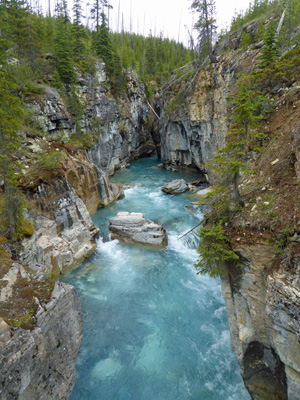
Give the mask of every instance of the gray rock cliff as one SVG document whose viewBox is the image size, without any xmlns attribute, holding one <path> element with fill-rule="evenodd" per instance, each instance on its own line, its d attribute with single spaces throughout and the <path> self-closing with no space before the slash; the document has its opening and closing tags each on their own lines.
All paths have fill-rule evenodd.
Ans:
<svg viewBox="0 0 300 400">
<path fill-rule="evenodd" d="M 299 399 L 300 387 L 300 331 L 299 318 L 300 302 L 299 279 L 299 265 L 292 271 L 287 271 L 281 268 L 277 270 L 273 268 L 274 252 L 272 246 L 263 244 L 253 244 L 251 245 L 238 245 L 235 249 L 242 257 L 243 262 L 241 267 L 229 269 L 229 276 L 222 279 L 222 288 L 231 334 L 232 347 L 237 356 L 243 378 L 247 387 L 254 398 L 258 400 L 278 400 L 282 399 L 295 400 Z M 266 274 L 267 270 L 272 271 Z"/>
<path fill-rule="evenodd" d="M 80 344 L 82 335 L 83 320 L 81 304 L 74 288 L 69 285 L 61 283 L 56 283 L 50 302 L 39 310 L 36 316 L 37 320 L 37 327 L 32 331 L 12 328 L 1 319 L 0 326 L 0 377 L 1 381 L 0 390 L 0 400 L 51 400 L 69 399 L 75 380 L 75 362 Z"/>
</svg>

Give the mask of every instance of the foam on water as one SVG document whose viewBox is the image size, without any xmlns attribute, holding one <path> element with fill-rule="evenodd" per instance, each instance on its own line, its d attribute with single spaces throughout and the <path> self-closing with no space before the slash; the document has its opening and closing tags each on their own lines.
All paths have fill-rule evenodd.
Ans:
<svg viewBox="0 0 300 400">
<path fill-rule="evenodd" d="M 102 238 L 98 239 L 96 252 L 80 267 L 64 276 L 64 280 L 75 285 L 83 304 L 84 312 L 84 334 L 76 368 L 77 379 L 71 400 L 226 400 L 250 399 L 243 385 L 235 357 L 230 348 L 230 338 L 223 299 L 219 280 L 197 275 L 194 266 L 198 256 L 197 251 L 186 246 L 178 237 L 195 225 L 202 217 L 201 209 L 186 209 L 185 205 L 190 205 L 190 193 L 170 197 L 159 189 L 164 184 L 183 175 L 151 168 L 156 161 L 151 158 L 133 164 L 131 168 L 116 174 L 115 180 L 126 183 L 135 182 L 136 186 L 125 191 L 125 198 L 109 207 L 99 210 L 93 218 L 95 224 L 100 227 Z M 142 212 L 146 218 L 160 221 L 168 231 L 168 247 L 164 250 L 152 249 L 148 247 L 128 245 L 109 240 L 107 221 L 119 211 Z M 185 180 L 196 180 L 196 176 L 189 175 Z"/>
</svg>

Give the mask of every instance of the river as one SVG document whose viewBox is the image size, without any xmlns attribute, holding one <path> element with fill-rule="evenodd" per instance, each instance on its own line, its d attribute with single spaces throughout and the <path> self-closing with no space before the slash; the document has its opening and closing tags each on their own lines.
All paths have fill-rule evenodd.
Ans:
<svg viewBox="0 0 300 400">
<path fill-rule="evenodd" d="M 76 366 L 77 379 L 70 400 L 246 400 L 251 399 L 243 384 L 235 356 L 231 350 L 229 330 L 219 280 L 197 275 L 193 265 L 197 259 L 197 251 L 185 245 L 178 237 L 202 219 L 201 210 L 194 204 L 195 198 L 191 192 L 179 195 L 165 195 L 160 189 L 166 183 L 174 179 L 183 178 L 189 182 L 197 179 L 196 173 L 184 174 L 157 169 L 158 158 L 147 158 L 131 164 L 130 168 L 116 173 L 111 181 L 133 185 L 125 191 L 125 198 L 109 207 L 101 209 L 93 216 L 93 221 L 100 230 L 102 237 L 98 239 L 96 252 L 77 268 L 63 276 L 62 280 L 75 286 L 83 305 L 84 315 L 84 334 Z M 167 229 L 169 242 L 165 251 L 147 247 L 121 244 L 115 240 L 110 242 L 108 234 L 108 220 L 120 211 L 142 212 L 145 217 L 160 223 Z M 196 212 L 187 209 L 185 205 L 195 205 Z"/>
</svg>

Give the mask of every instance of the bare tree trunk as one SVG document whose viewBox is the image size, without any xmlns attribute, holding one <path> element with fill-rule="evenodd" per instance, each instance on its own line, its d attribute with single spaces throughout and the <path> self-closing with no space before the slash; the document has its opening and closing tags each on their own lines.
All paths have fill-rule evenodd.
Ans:
<svg viewBox="0 0 300 400">
<path fill-rule="evenodd" d="M 217 63 L 217 59 L 216 58 L 213 54 L 212 49 L 212 36 L 210 27 L 209 22 L 209 17 L 208 13 L 207 4 L 205 0 L 205 33 L 208 50 L 208 54 L 211 62 L 213 63 Z"/>
<path fill-rule="evenodd" d="M 245 204 L 240 195 L 239 189 L 238 186 L 238 181 L 239 173 L 237 172 L 235 172 L 233 179 L 233 183 L 234 193 L 235 197 L 239 204 L 240 205 L 243 207 L 245 206 Z"/>
</svg>

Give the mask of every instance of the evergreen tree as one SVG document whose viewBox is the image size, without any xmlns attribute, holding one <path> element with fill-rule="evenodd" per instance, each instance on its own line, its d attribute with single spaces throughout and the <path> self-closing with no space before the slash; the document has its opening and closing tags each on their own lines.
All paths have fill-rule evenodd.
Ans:
<svg viewBox="0 0 300 400">
<path fill-rule="evenodd" d="M 197 13 L 198 20 L 195 25 L 195 28 L 198 32 L 199 41 L 204 40 L 207 46 L 209 58 L 210 58 L 211 62 L 215 63 L 217 58 L 213 55 L 212 46 L 212 40 L 213 34 L 216 29 L 215 21 L 216 23 L 215 12 L 215 0 L 194 0 L 190 8 Z"/>
<path fill-rule="evenodd" d="M 39 51 L 34 24 L 33 23 L 33 14 L 29 4 L 26 0 L 10 0 L 2 3 L 0 7 L 2 37 L 5 37 L 11 41 L 16 45 L 17 54 L 19 58 L 26 57 L 32 63 L 34 62 Z"/>
<path fill-rule="evenodd" d="M 145 69 L 146 75 L 150 77 L 154 77 L 156 74 L 156 58 L 155 43 L 152 34 L 151 30 L 150 32 L 146 42 L 145 64 Z"/>
<path fill-rule="evenodd" d="M 87 34 L 85 29 L 81 22 L 82 16 L 82 9 L 81 0 L 74 0 L 73 7 L 73 23 L 71 31 L 72 43 L 72 47 L 73 53 L 75 57 L 77 60 L 81 58 L 86 52 L 86 49 L 84 41 L 87 38 Z"/>
<path fill-rule="evenodd" d="M 75 72 L 73 67 L 71 47 L 69 31 L 69 27 L 68 20 L 65 7 L 66 7 L 66 1 L 64 0 L 60 3 L 58 3 L 57 8 L 58 16 L 56 20 L 56 28 L 54 46 L 54 56 L 56 69 L 60 79 L 63 83 L 70 84 L 74 82 L 75 78 Z"/>
<path fill-rule="evenodd" d="M 93 48 L 98 57 L 102 59 L 105 64 L 107 76 L 109 77 L 113 76 L 115 65 L 114 53 L 109 31 L 107 24 L 107 20 L 103 11 L 101 14 L 102 21 L 98 31 L 93 33 Z"/>
<path fill-rule="evenodd" d="M 247 154 L 250 148 L 258 149 L 256 142 L 262 139 L 264 135 L 257 123 L 261 118 L 258 111 L 258 104 L 256 99 L 259 97 L 257 92 L 252 88 L 248 88 L 249 83 L 246 78 L 242 77 L 237 83 L 236 88 L 238 89 L 236 93 L 230 97 L 232 108 L 231 125 L 229 130 L 226 135 L 226 144 L 224 148 L 218 151 L 212 163 L 213 170 L 219 178 L 218 183 L 214 188 L 212 195 L 223 193 L 224 194 L 232 185 L 235 198 L 239 205 L 244 206 L 239 190 L 239 178 L 241 170 L 245 169 L 247 158 Z"/>
<path fill-rule="evenodd" d="M 20 166 L 15 160 L 14 156 L 19 148 L 20 144 L 20 138 L 18 131 L 21 127 L 20 121 L 23 114 L 23 108 L 22 103 L 18 95 L 18 87 L 14 78 L 6 64 L 1 41 L 0 45 L 1 61 L 2 66 L 0 70 L 0 175 L 3 182 L 3 195 L 0 202 L 0 229 L 6 237 L 12 240 L 16 240 L 21 235 L 22 231 L 23 214 L 25 207 L 24 199 L 17 185 L 17 177 L 20 173 Z"/>
<path fill-rule="evenodd" d="M 278 59 L 279 55 L 278 40 L 275 24 L 272 22 L 269 26 L 266 32 L 264 39 L 264 45 L 260 56 L 261 62 L 259 66 L 261 68 L 265 68 L 271 65 Z"/>
<path fill-rule="evenodd" d="M 109 9 L 113 7 L 110 5 L 108 0 L 94 0 L 93 8 L 91 10 L 92 19 L 94 20 L 95 24 L 96 32 L 98 33 L 100 30 L 100 26 L 102 25 L 103 21 L 102 13 L 103 14 L 105 15 L 105 9 Z"/>
<path fill-rule="evenodd" d="M 206 274 L 212 277 L 221 276 L 226 273 L 225 263 L 228 262 L 232 264 L 237 264 L 239 260 L 238 255 L 231 249 L 229 241 L 226 236 L 221 221 L 216 224 L 210 224 L 210 226 L 205 226 L 199 229 L 199 247 L 197 250 L 200 256 L 194 267 L 198 270 L 197 274 Z"/>
</svg>

